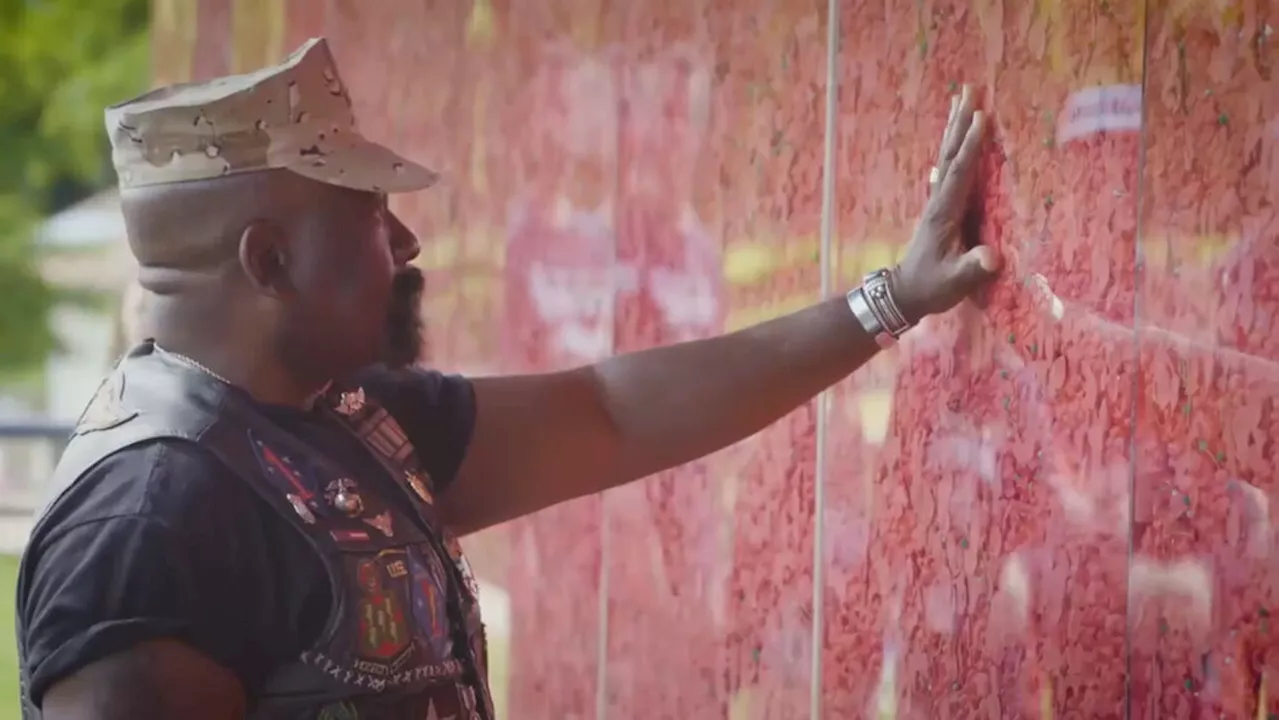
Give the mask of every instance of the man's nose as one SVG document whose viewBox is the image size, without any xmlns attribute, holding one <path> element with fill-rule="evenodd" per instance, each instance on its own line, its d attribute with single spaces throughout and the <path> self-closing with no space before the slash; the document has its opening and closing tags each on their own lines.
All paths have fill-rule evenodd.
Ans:
<svg viewBox="0 0 1280 720">
<path fill-rule="evenodd" d="M 390 217 L 391 225 L 391 247 L 393 259 L 397 267 L 406 265 L 413 261 L 420 254 L 421 248 L 419 241 L 412 231 L 392 213 Z"/>
</svg>

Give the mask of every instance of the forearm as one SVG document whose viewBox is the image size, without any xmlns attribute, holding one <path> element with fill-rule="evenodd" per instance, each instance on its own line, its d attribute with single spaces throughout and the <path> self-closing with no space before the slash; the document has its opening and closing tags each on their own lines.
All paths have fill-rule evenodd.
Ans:
<svg viewBox="0 0 1280 720">
<path fill-rule="evenodd" d="M 730 445 L 764 428 L 858 368 L 878 351 L 878 345 L 853 316 L 842 296 L 783 317 L 727 335 L 634 353 L 605 360 L 594 366 L 604 404 L 617 436 L 617 481 L 625 482 L 684 463 Z"/>
</svg>

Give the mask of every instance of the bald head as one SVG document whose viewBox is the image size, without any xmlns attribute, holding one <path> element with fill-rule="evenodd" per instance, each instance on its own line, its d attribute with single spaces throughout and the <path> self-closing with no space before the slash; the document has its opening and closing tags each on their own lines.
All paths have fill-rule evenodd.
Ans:
<svg viewBox="0 0 1280 720">
<path fill-rule="evenodd" d="M 181 333 L 194 326 L 223 346 L 239 343 L 272 350 L 282 361 L 309 374 L 330 375 L 379 360 L 412 361 L 417 351 L 418 296 L 422 278 L 407 264 L 417 252 L 417 240 L 388 209 L 385 195 L 327 185 L 281 169 L 122 191 L 122 206 L 132 250 L 139 263 L 139 284 L 155 296 L 149 324 L 159 332 Z M 395 318 L 399 328 L 388 326 L 388 318 Z"/>
</svg>

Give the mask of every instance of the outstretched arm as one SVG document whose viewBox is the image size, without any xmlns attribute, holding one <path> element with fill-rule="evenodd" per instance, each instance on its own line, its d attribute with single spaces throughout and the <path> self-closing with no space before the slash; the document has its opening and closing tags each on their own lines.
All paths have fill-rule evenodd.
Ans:
<svg viewBox="0 0 1280 720">
<path fill-rule="evenodd" d="M 440 503 L 449 521 L 459 532 L 470 532 L 580 496 L 596 492 L 702 457 L 759 431 L 858 368 L 878 351 L 877 344 L 841 297 L 732 334 L 629 354 L 570 371 L 537 375 L 475 379 L 476 421 L 471 443 L 456 480 L 441 494 Z M 982 114 L 974 110 L 969 88 L 954 103 L 944 136 L 930 200 L 902 264 L 891 272 L 890 290 L 909 321 L 947 310 L 993 277 L 998 262 L 989 247 L 966 251 L 959 232 L 972 190 L 983 133 Z"/>
</svg>

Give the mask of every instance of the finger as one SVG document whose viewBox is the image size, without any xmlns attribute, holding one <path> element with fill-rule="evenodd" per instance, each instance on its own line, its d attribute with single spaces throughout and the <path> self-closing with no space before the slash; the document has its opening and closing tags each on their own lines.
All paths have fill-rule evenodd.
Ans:
<svg viewBox="0 0 1280 720">
<path fill-rule="evenodd" d="M 971 86 L 964 85 L 961 92 L 954 117 L 949 125 L 948 133 L 942 148 L 939 164 L 944 170 L 953 162 L 959 151 L 963 141 L 971 124 L 975 105 L 973 92 Z"/>
<path fill-rule="evenodd" d="M 934 193 L 942 182 L 950 156 L 954 154 L 951 149 L 957 136 L 956 121 L 961 103 L 961 95 L 952 95 L 950 101 L 950 108 L 941 143 L 939 147 L 937 159 L 934 166 L 935 171 L 931 172 L 929 186 L 930 194 Z"/>
<path fill-rule="evenodd" d="M 1001 263 L 998 253 L 990 246 L 981 245 L 971 249 L 958 258 L 951 271 L 951 281 L 954 287 L 960 294 L 967 295 L 984 285 L 995 277 L 998 273 Z"/>
<path fill-rule="evenodd" d="M 941 188 L 948 201 L 962 200 L 968 197 L 976 175 L 985 129 L 985 114 L 980 111 L 975 111 L 965 134 L 961 145 L 953 160 L 949 163 L 941 184 Z"/>
<path fill-rule="evenodd" d="M 950 102 L 950 107 L 948 117 L 945 125 L 937 162 L 940 168 L 945 161 L 947 149 L 955 132 L 955 121 L 959 107 L 960 97 L 957 95 L 952 95 Z"/>
</svg>

